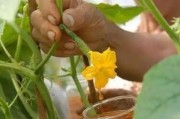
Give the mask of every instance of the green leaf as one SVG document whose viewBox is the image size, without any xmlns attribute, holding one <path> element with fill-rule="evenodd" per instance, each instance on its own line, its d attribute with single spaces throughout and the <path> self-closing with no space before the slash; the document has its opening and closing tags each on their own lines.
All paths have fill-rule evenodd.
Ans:
<svg viewBox="0 0 180 119">
<path fill-rule="evenodd" d="M 0 19 L 5 20 L 9 22 L 13 22 L 15 18 L 15 15 L 17 11 L 21 0 L 0 0 Z"/>
<path fill-rule="evenodd" d="M 120 7 L 120 6 L 116 4 L 117 5 L 111 5 L 107 4 L 101 3 L 97 5 L 96 4 L 97 9 L 98 9 L 105 15 L 107 19 L 115 23 L 122 24 L 130 20 L 142 12 L 143 12 L 144 9 L 142 7 L 138 6 Z"/>
<path fill-rule="evenodd" d="M 6 24 L 4 26 L 3 22 L 2 25 L 0 22 L 0 33 L 1 35 L 1 31 L 4 30 L 3 34 L 2 35 L 2 40 L 5 45 L 6 46 L 10 45 L 14 43 L 16 43 L 18 35 L 16 32 L 10 25 Z M 24 28 L 25 26 L 24 30 L 29 33 L 29 18 L 27 17 L 26 16 L 25 21 L 24 25 L 25 23 Z M 23 18 L 16 18 L 16 23 L 19 25 L 22 19 Z M 0 45 L 0 51 L 2 49 Z M 3 28 L 4 27 L 6 28 Z"/>
<path fill-rule="evenodd" d="M 168 58 L 159 63 L 150 69 L 145 75 L 142 90 L 139 96 L 138 95 L 137 104 L 135 110 L 135 118 L 133 119 L 180 119 L 180 112 L 179 114 L 180 106 L 180 55 L 176 55 Z"/>
</svg>

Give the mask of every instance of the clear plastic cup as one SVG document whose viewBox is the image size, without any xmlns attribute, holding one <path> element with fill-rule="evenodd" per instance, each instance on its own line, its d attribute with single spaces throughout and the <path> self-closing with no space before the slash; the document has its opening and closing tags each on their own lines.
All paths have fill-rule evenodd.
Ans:
<svg viewBox="0 0 180 119">
<path fill-rule="evenodd" d="M 97 103 L 93 105 L 91 106 L 93 107 L 88 108 L 83 111 L 83 119 L 133 119 L 133 112 L 135 104 L 135 97 L 130 95 L 126 95 L 128 96 L 120 96 L 114 97 L 107 99 L 104 100 Z"/>
</svg>

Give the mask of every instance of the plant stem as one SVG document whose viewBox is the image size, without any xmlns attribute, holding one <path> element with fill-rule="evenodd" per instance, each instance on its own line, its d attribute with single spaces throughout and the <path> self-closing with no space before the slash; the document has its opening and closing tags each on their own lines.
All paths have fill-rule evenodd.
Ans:
<svg viewBox="0 0 180 119">
<path fill-rule="evenodd" d="M 1 82 L 0 84 L 0 96 L 2 99 L 6 99 L 6 98 Z"/>
<path fill-rule="evenodd" d="M 18 61 L 20 57 L 20 54 L 22 46 L 22 38 L 20 34 L 18 34 L 17 46 L 16 47 L 15 56 L 14 56 L 16 61 Z M 22 19 L 20 24 L 20 28 L 23 28 L 24 26 L 25 18 L 27 11 L 27 7 L 28 5 L 27 4 L 24 6 Z"/>
<path fill-rule="evenodd" d="M 173 41 L 177 50 L 178 54 L 180 51 L 180 40 L 177 34 L 175 34 L 173 30 L 172 30 L 168 24 L 159 11 L 156 7 L 152 0 L 142 0 L 142 1 L 144 4 L 153 15 L 158 22 L 168 34 Z"/>
<path fill-rule="evenodd" d="M 8 51 L 4 44 L 2 40 L 2 36 L 4 31 L 5 25 L 7 23 L 3 22 L 2 29 L 2 31 L 0 31 L 0 44 L 2 48 L 7 56 L 11 61 L 12 62 L 16 63 L 14 62 L 16 62 Z"/>
<path fill-rule="evenodd" d="M 5 53 L 11 61 L 11 62 L 16 63 L 16 62 L 8 51 L 5 46 L 1 39 L 1 35 L 0 37 L 0 44 L 2 47 Z"/>
<path fill-rule="evenodd" d="M 74 81 L 79 92 L 83 102 L 86 108 L 89 107 L 90 107 L 90 105 L 88 101 L 87 97 L 84 92 L 82 87 L 77 77 L 77 74 L 75 64 L 74 57 L 70 57 L 71 69 L 72 77 Z"/>
<path fill-rule="evenodd" d="M 42 77 L 41 76 L 41 80 L 36 80 L 36 82 L 35 82 L 39 92 L 42 97 L 44 103 L 47 109 L 48 114 L 49 118 L 47 119 L 55 119 L 55 110 L 53 104 L 51 100 L 51 98 L 49 94 L 48 90 L 43 81 Z"/>
<path fill-rule="evenodd" d="M 0 106 L 2 106 L 4 110 L 5 118 L 8 119 L 13 119 L 7 104 L 4 100 L 0 98 Z"/>
<path fill-rule="evenodd" d="M 26 102 L 23 95 L 21 94 L 21 90 L 17 82 L 17 76 L 14 71 L 11 71 L 10 75 L 14 86 L 17 93 L 24 107 L 28 113 L 31 117 L 33 119 L 37 118 L 37 116 L 34 112 Z M 11 106 L 10 104 L 9 107 Z"/>
<path fill-rule="evenodd" d="M 87 81 L 88 83 L 89 90 L 90 100 L 93 104 L 99 101 L 99 99 L 97 95 L 96 91 L 93 80 L 89 80 Z M 83 60 L 85 67 L 89 66 L 90 65 L 88 59 L 84 54 L 83 56 Z"/>
<path fill-rule="evenodd" d="M 41 107 L 39 108 L 38 109 L 39 115 L 39 119 L 47 119 L 46 110 L 44 107 L 44 103 L 42 99 L 41 95 L 38 89 L 36 87 L 36 95 L 37 107 Z M 43 108 L 42 109 L 42 107 L 43 107 Z"/>
<path fill-rule="evenodd" d="M 62 0 L 56 0 L 56 4 L 60 15 L 62 19 L 63 9 L 63 5 Z"/>
<path fill-rule="evenodd" d="M 11 23 L 10 25 L 14 28 L 17 33 L 21 35 L 22 38 L 26 43 L 33 53 L 34 55 L 33 60 L 34 64 L 39 64 L 39 63 L 41 60 L 42 59 L 41 56 L 40 52 L 38 47 L 30 35 L 29 35 L 22 29 L 18 27 L 15 23 Z"/>
<path fill-rule="evenodd" d="M 11 69 L 15 69 L 14 70 L 16 73 L 27 77 L 34 81 L 38 78 L 37 77 L 32 70 L 29 69 L 21 66 L 21 65 L 13 63 L 9 63 L 2 61 L 0 61 L 0 67 Z"/>
<path fill-rule="evenodd" d="M 89 58 L 89 54 L 88 53 L 90 50 L 86 43 L 79 37 L 73 32 L 65 25 L 64 24 L 60 24 L 60 28 L 65 31 L 68 35 L 69 36 L 73 39 L 71 40 L 74 40 L 78 47 L 80 48 L 81 52 Z"/>
<path fill-rule="evenodd" d="M 46 109 L 46 110 L 48 114 L 49 119 L 55 119 L 55 114 L 54 107 L 52 103 L 52 101 L 46 86 L 45 87 L 43 76 L 43 72 L 39 72 L 38 75 L 39 75 L 35 83 L 36 83 L 37 90 L 36 91 L 37 96 L 38 100 L 37 99 L 39 114 L 43 114 L 42 115 L 42 119 L 43 119 L 43 115 L 46 115 L 46 112 L 42 112 L 42 113 L 39 111 L 42 110 Z M 38 43 L 36 43 L 34 44 L 38 47 L 37 48 L 34 52 L 35 53 L 34 64 L 38 65 L 42 58 L 40 52 L 38 45 Z M 37 6 L 36 1 L 34 0 L 28 0 L 29 6 L 29 17 L 33 11 L 36 10 Z M 38 61 L 36 61 L 36 58 L 41 59 Z M 31 26 L 31 32 L 32 30 L 32 24 L 30 24 Z M 43 102 L 38 102 L 42 100 L 43 100 Z M 39 93 L 40 95 L 37 94 Z M 32 39 L 31 41 L 33 41 Z M 40 115 L 39 117 L 41 117 Z"/>
<path fill-rule="evenodd" d="M 34 72 L 36 73 L 34 74 L 38 74 L 41 70 L 42 72 L 42 69 L 46 63 L 52 55 L 56 49 L 57 48 L 57 44 L 58 43 L 54 42 L 46 56 L 40 63 L 36 68 Z"/>
</svg>

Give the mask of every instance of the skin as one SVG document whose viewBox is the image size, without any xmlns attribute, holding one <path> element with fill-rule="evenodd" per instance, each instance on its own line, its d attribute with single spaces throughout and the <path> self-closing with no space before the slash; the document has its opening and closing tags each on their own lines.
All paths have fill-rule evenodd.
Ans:
<svg viewBox="0 0 180 119">
<path fill-rule="evenodd" d="M 109 21 L 93 6 L 80 0 L 64 0 L 63 3 L 64 11 L 62 16 L 60 16 L 56 7 L 54 0 L 46 0 L 46 2 L 43 0 L 38 0 L 39 9 L 32 13 L 31 18 L 32 24 L 34 28 L 32 33 L 35 40 L 40 43 L 40 48 L 45 52 L 47 52 L 54 41 L 58 41 L 59 46 L 54 55 L 60 57 L 65 57 L 74 55 L 81 54 L 81 53 L 74 43 L 64 32 L 60 31 L 58 25 L 62 22 L 68 26 L 73 31 L 86 42 L 91 49 L 101 52 L 109 47 L 116 52 L 117 58 L 117 65 L 118 67 L 116 71 L 119 76 L 128 80 L 135 81 L 142 81 L 144 73 L 153 65 L 157 63 L 161 60 L 167 57 L 177 53 L 175 48 L 172 42 L 168 36 L 165 32 L 157 32 L 153 34 L 141 32 L 142 33 L 133 33 L 125 31 L 118 27 L 114 24 Z M 154 0 L 157 6 L 167 21 L 171 24 L 171 18 L 180 16 L 180 0 L 170 0 L 165 2 L 162 0 Z M 150 31 L 155 31 L 159 26 L 155 21 L 150 13 L 145 13 L 144 15 L 149 17 L 149 21 L 145 23 L 145 28 L 152 27 Z"/>
</svg>

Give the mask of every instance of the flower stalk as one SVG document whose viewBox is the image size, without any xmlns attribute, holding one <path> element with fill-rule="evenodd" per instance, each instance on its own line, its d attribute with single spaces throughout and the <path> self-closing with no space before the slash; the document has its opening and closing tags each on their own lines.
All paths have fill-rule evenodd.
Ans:
<svg viewBox="0 0 180 119">
<path fill-rule="evenodd" d="M 83 102 L 85 105 L 85 107 L 90 107 L 90 105 L 88 101 L 87 97 L 84 92 L 82 87 L 78 79 L 75 65 L 74 57 L 70 57 L 71 69 L 71 74 L 76 86 L 81 97 Z"/>
<path fill-rule="evenodd" d="M 90 107 L 89 101 L 88 100 L 79 81 L 77 75 L 76 68 L 76 64 L 74 60 L 74 59 L 73 55 L 71 58 L 70 56 L 71 70 L 71 74 L 74 81 L 79 92 L 84 104 L 86 107 Z M 60 29 L 64 30 L 76 43 L 79 47 L 80 49 L 83 53 L 84 54 L 87 56 L 88 56 L 88 53 L 90 50 L 86 44 L 84 43 L 82 39 L 81 39 L 74 33 L 70 30 L 69 29 L 66 25 L 62 24 L 60 24 Z M 60 14 L 62 17 L 63 11 L 63 9 L 62 0 L 56 0 L 56 3 Z"/>
<path fill-rule="evenodd" d="M 87 81 L 88 83 L 89 90 L 90 102 L 93 104 L 99 101 L 99 99 L 95 88 L 93 80 L 89 80 Z M 90 64 L 87 57 L 84 55 L 83 56 L 83 60 L 85 67 L 88 67 Z"/>
</svg>

